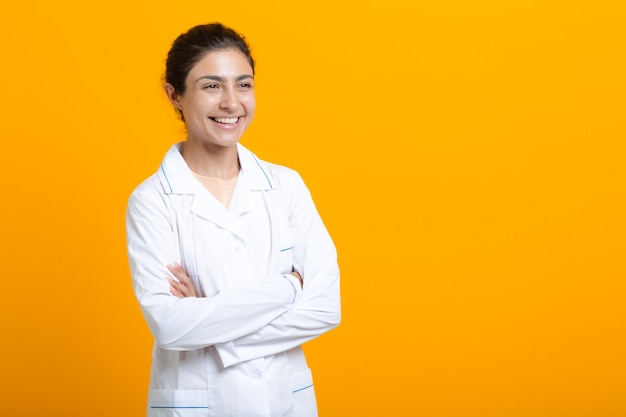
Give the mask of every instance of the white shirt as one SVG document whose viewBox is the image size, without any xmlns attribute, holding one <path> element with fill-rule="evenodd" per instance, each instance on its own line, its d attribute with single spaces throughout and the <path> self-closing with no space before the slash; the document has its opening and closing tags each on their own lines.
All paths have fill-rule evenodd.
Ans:
<svg viewBox="0 0 626 417">
<path fill-rule="evenodd" d="M 148 409 L 148 416 L 194 415 L 252 417 L 317 416 L 311 376 L 300 345 L 337 326 L 340 320 L 339 274 L 335 248 L 320 218 L 305 184 L 295 171 L 262 161 L 241 145 L 237 145 L 241 171 L 228 209 L 215 199 L 209 191 L 197 181 L 183 159 L 178 143 L 168 151 L 158 172 L 142 183 L 130 197 L 127 213 L 127 242 L 134 289 L 143 313 L 155 338 Z M 177 298 L 170 294 L 166 264 L 179 262 L 194 282 L 199 298 Z M 305 288 L 301 289 L 298 280 L 289 273 L 297 270 L 303 278 Z"/>
</svg>

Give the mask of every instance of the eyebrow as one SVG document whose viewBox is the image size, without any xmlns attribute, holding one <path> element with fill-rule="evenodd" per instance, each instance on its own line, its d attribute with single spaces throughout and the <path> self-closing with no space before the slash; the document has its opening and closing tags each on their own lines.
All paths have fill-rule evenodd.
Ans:
<svg viewBox="0 0 626 417">
<path fill-rule="evenodd" d="M 207 79 L 221 82 L 225 82 L 226 78 L 220 76 L 212 75 L 205 75 L 195 80 L 195 82 L 202 81 L 200 80 Z M 248 74 L 243 74 L 245 75 L 240 75 L 235 78 L 235 81 L 240 81 L 248 78 L 253 79 L 253 76 Z"/>
</svg>

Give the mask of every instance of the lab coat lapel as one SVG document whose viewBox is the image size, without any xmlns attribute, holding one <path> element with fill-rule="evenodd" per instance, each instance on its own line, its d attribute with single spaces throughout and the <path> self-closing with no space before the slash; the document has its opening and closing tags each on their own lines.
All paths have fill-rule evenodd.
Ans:
<svg viewBox="0 0 626 417">
<path fill-rule="evenodd" d="M 220 202 L 215 199 L 207 189 L 196 179 L 184 160 L 180 152 L 180 143 L 172 146 L 165 157 L 158 172 L 166 194 L 172 197 L 190 195 L 192 196 L 191 206 L 190 211 L 194 214 L 238 235 L 236 219 L 226 210 Z"/>
<path fill-rule="evenodd" d="M 256 209 L 263 201 L 262 191 L 276 189 L 276 182 L 269 172 L 266 165 L 242 145 L 238 144 L 238 151 L 241 169 L 230 204 L 231 208 L 227 209 L 204 188 L 195 178 L 180 153 L 180 144 L 175 144 L 170 148 L 163 161 L 158 174 L 165 190 L 166 194 L 174 194 L 193 195 L 191 207 L 191 212 L 242 238 L 242 234 L 237 220 L 239 216 Z"/>
<path fill-rule="evenodd" d="M 191 212 L 211 222 L 224 229 L 228 230 L 234 234 L 239 236 L 241 235 L 238 230 L 236 219 L 217 199 L 213 197 L 209 191 L 205 189 L 199 189 L 194 196 L 191 208 Z M 199 184 L 201 188 L 203 186 Z"/>
</svg>

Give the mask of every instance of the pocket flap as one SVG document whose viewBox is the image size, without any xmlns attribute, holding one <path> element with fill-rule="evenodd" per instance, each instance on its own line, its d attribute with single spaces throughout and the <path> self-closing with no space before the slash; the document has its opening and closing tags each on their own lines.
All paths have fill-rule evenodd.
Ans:
<svg viewBox="0 0 626 417">
<path fill-rule="evenodd" d="M 310 369 L 306 369 L 296 373 L 291 376 L 291 382 L 292 394 L 312 387 L 313 383 L 312 374 Z"/>
</svg>

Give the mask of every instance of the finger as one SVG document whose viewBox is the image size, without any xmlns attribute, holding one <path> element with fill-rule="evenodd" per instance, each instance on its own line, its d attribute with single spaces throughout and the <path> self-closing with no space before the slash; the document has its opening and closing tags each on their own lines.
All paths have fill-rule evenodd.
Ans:
<svg viewBox="0 0 626 417">
<path fill-rule="evenodd" d="M 300 274 L 296 271 L 295 271 L 291 273 L 291 274 L 296 277 L 299 281 L 301 288 L 303 288 L 303 280 Z"/>
<path fill-rule="evenodd" d="M 170 278 L 167 278 L 168 281 L 170 285 L 170 292 L 174 293 L 174 291 L 175 291 L 177 296 L 184 297 L 188 296 L 187 292 L 187 287 L 179 282 Z"/>
<path fill-rule="evenodd" d="M 181 282 L 187 284 L 191 282 L 190 278 L 186 272 L 179 264 L 175 263 L 166 266 L 174 276 Z"/>
<path fill-rule="evenodd" d="M 197 293 L 194 284 L 192 280 L 183 268 L 179 264 L 174 262 L 174 263 L 167 265 L 168 270 L 172 273 L 176 279 L 172 285 L 185 297 L 197 297 Z"/>
<path fill-rule="evenodd" d="M 166 280 L 169 282 L 170 286 L 169 288 L 171 293 L 172 294 L 177 297 L 179 298 L 183 298 L 184 296 L 184 294 L 183 294 L 176 288 L 177 282 L 168 277 L 166 277 Z"/>
<path fill-rule="evenodd" d="M 170 290 L 171 294 L 178 298 L 185 298 L 183 294 L 182 294 L 177 290 L 173 287 L 170 287 Z"/>
</svg>

